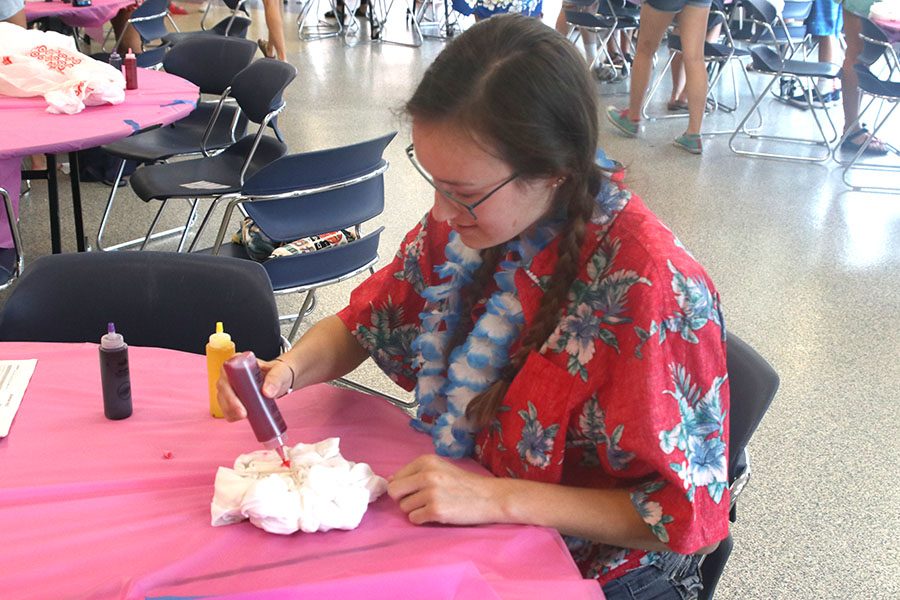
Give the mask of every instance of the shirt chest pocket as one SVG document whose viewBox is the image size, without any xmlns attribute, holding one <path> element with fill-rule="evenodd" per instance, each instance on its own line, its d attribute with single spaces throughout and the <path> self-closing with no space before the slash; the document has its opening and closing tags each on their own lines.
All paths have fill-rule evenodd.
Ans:
<svg viewBox="0 0 900 600">
<path fill-rule="evenodd" d="M 510 386 L 493 424 L 485 431 L 479 444 L 482 453 L 481 460 L 494 474 L 554 483 L 560 480 L 565 449 L 566 429 L 572 409 L 580 404 L 588 392 L 587 385 L 579 378 L 572 375 L 540 353 L 532 352 Z"/>
</svg>

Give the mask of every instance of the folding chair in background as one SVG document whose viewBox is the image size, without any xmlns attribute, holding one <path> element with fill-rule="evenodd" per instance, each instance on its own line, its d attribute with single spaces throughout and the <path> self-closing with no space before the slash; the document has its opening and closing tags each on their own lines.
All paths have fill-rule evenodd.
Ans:
<svg viewBox="0 0 900 600">
<path fill-rule="evenodd" d="M 145 237 L 150 239 L 164 209 L 170 199 L 187 199 L 191 207 L 177 250 L 182 251 L 185 247 L 190 230 L 196 218 L 200 200 L 206 198 L 212 199 L 205 221 L 216 207 L 220 198 L 238 193 L 247 179 L 265 166 L 286 153 L 287 147 L 277 126 L 276 116 L 285 108 L 282 93 L 295 77 L 297 72 L 293 66 L 285 62 L 262 57 L 235 75 L 228 92 L 216 107 L 202 144 L 206 148 L 226 97 L 235 98 L 242 113 L 250 122 L 258 124 L 257 132 L 245 136 L 218 154 L 195 159 L 141 167 L 129 178 L 132 189 L 143 201 L 160 200 L 161 205 Z M 276 138 L 264 134 L 269 127 L 273 128 Z"/>
<path fill-rule="evenodd" d="M 840 70 L 839 65 L 786 58 L 769 45 L 757 44 L 750 48 L 752 60 L 751 70 L 762 75 L 770 75 L 770 80 L 732 134 L 729 139 L 729 148 L 738 155 L 806 162 L 822 162 L 831 157 L 831 144 L 839 137 L 827 106 L 821 107 L 832 132 L 826 134 L 812 100 L 810 90 L 814 88 L 816 78 L 833 79 L 839 78 Z M 767 97 L 775 84 L 786 77 L 796 78 L 807 104 L 808 114 L 812 115 L 820 137 L 816 139 L 793 136 L 781 136 L 759 133 L 762 128 L 751 130 L 746 127 L 746 123 Z M 740 0 L 748 18 L 764 30 L 767 39 L 777 39 L 773 23 L 785 24 L 778 16 L 775 7 L 766 0 Z M 770 143 L 776 143 L 796 149 L 799 146 L 819 151 L 815 153 L 799 152 L 753 150 L 748 147 L 748 139 L 762 148 Z M 797 129 L 797 124 L 792 122 L 791 130 Z M 796 50 L 797 46 L 793 46 L 791 56 Z"/>
<path fill-rule="evenodd" d="M 603 12 L 593 12 L 591 9 L 597 0 L 567 0 L 568 4 L 575 5 L 576 9 L 565 9 L 566 22 L 573 27 L 568 39 L 574 43 L 580 38 L 584 44 L 588 43 L 585 38 L 585 32 L 596 38 L 596 54 L 589 68 L 594 72 L 604 64 L 614 72 L 618 73 L 615 63 L 609 53 L 607 45 L 617 30 L 619 20 L 610 0 L 599 0 L 599 5 L 605 5 Z M 618 49 L 618 42 L 614 43 Z M 621 48 L 618 53 L 622 53 Z"/>
<path fill-rule="evenodd" d="M 141 53 L 137 55 L 136 60 L 137 66 L 144 68 L 158 68 L 163 62 L 170 45 L 163 39 L 169 32 L 164 22 L 168 17 L 168 10 L 169 0 L 146 0 L 132 12 L 125 29 L 132 27 L 139 34 L 142 44 Z M 90 55 L 95 59 L 108 63 L 110 52 L 101 52 Z M 113 49 L 117 48 L 121 40 L 121 37 L 114 41 Z M 146 46 L 152 42 L 156 43 L 152 46 Z"/>
<path fill-rule="evenodd" d="M 179 76 L 197 85 L 202 94 L 216 97 L 215 101 L 201 102 L 191 114 L 169 126 L 152 129 L 103 146 L 103 150 L 121 160 L 97 233 L 97 247 L 101 250 L 116 250 L 140 245 L 144 249 L 151 238 L 143 237 L 107 247 L 104 244 L 104 235 L 127 160 L 135 161 L 142 165 L 164 162 L 176 156 L 199 154 L 210 156 L 235 143 L 246 131 L 247 119 L 241 115 L 240 107 L 229 96 L 231 83 L 235 76 L 250 64 L 258 46 L 247 39 L 218 36 L 195 36 L 172 48 L 167 55 L 164 64 L 166 72 Z M 152 239 L 183 232 L 181 227 L 153 234 Z M 211 118 L 222 101 L 217 119 Z"/>
<path fill-rule="evenodd" d="M 246 5 L 246 0 L 223 0 L 226 7 L 231 10 L 230 15 L 222 19 L 210 28 L 206 28 L 206 19 L 213 4 L 213 0 L 208 0 L 205 10 L 200 23 L 201 29 L 194 31 L 177 31 L 168 33 L 163 39 L 173 46 L 193 37 L 210 35 L 242 38 L 246 38 L 251 22 Z M 241 11 L 245 16 L 240 16 Z"/>
<path fill-rule="evenodd" d="M 719 40 L 712 42 L 704 42 L 704 58 L 709 74 L 708 93 L 706 109 L 709 113 L 720 108 L 727 112 L 733 112 L 739 106 L 739 94 L 734 70 L 735 62 L 740 68 L 751 94 L 755 97 L 750 79 L 743 61 L 751 54 L 745 49 L 736 46 L 728 23 L 729 19 L 722 0 L 713 0 L 708 21 L 708 30 L 719 24 L 722 29 Z M 679 118 L 684 118 L 688 116 L 685 112 L 673 114 L 651 114 L 649 110 L 650 103 L 669 72 L 676 55 L 682 52 L 681 39 L 679 34 L 669 33 L 667 40 L 667 45 L 670 52 L 669 58 L 650 88 L 641 109 L 642 117 L 649 120 Z M 731 66 L 733 97 L 733 105 L 728 105 L 718 100 L 715 93 L 715 88 L 720 81 L 726 66 Z"/>
</svg>

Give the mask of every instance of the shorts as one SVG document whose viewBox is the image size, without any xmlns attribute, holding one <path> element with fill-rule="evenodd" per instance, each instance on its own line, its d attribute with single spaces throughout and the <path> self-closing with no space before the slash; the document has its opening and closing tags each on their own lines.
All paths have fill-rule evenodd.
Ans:
<svg viewBox="0 0 900 600">
<path fill-rule="evenodd" d="M 711 0 L 644 0 L 644 3 L 659 11 L 675 13 L 679 12 L 686 6 L 692 6 L 700 8 L 709 7 L 711 6 Z"/>
<path fill-rule="evenodd" d="M 8 19 L 19 12 L 24 9 L 24 0 L 0 0 L 0 21 L 4 21 Z"/>
<path fill-rule="evenodd" d="M 843 25 L 841 5 L 831 0 L 814 0 L 808 17 L 805 22 L 808 34 L 815 36 L 836 36 L 842 31 Z"/>
<path fill-rule="evenodd" d="M 607 600 L 695 600 L 703 587 L 699 567 L 699 556 L 675 554 L 670 552 L 661 554 L 655 563 L 632 570 L 620 577 L 606 583 L 602 589 Z"/>
</svg>

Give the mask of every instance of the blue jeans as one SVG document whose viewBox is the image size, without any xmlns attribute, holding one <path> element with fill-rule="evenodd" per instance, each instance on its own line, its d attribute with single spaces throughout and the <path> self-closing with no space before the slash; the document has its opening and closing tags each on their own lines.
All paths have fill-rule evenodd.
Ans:
<svg viewBox="0 0 900 600">
<path fill-rule="evenodd" d="M 673 553 L 665 553 L 656 563 L 635 569 L 603 586 L 603 591 L 607 600 L 694 600 L 702 587 L 699 569 L 699 556 L 681 555 Z"/>
</svg>

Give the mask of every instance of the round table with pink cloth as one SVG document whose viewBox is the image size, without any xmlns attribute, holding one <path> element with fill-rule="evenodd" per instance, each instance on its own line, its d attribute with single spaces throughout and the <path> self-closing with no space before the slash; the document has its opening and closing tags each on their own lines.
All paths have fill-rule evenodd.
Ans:
<svg viewBox="0 0 900 600">
<path fill-rule="evenodd" d="M 62 153 L 91 148 L 129 136 L 136 132 L 153 126 L 170 124 L 186 116 L 195 108 L 200 88 L 185 79 L 159 71 L 139 69 L 139 89 L 126 91 L 125 101 L 120 104 L 89 107 L 74 116 L 47 113 L 44 97 L 20 98 L 0 96 L 0 121 L 3 125 L 3 134 L 0 138 L 0 186 L 8 191 L 17 210 L 21 180 L 20 175 L 21 158 L 35 154 Z M 11 237 L 4 216 L 0 221 L 0 247 L 11 247 Z"/>
<path fill-rule="evenodd" d="M 74 6 L 71 2 L 36 0 L 30 0 L 25 3 L 26 19 L 30 22 L 41 18 L 50 17 L 58 18 L 71 27 L 100 27 L 114 17 L 121 9 L 135 4 L 135 0 L 92 0 L 92 5 L 82 7 Z"/>
</svg>

